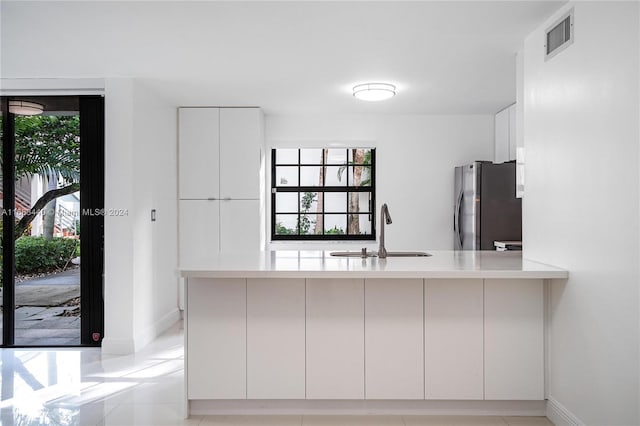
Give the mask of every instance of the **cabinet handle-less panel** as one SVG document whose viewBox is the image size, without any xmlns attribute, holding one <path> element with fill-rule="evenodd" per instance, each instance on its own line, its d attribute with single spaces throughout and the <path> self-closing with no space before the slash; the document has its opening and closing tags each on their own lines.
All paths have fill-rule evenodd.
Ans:
<svg viewBox="0 0 640 426">
<path fill-rule="evenodd" d="M 225 200 L 220 202 L 220 249 L 223 251 L 255 251 L 261 249 L 260 238 L 261 233 L 260 226 L 260 209 L 259 200 Z"/>
<path fill-rule="evenodd" d="M 365 284 L 365 399 L 424 399 L 424 391 L 423 322 L 423 281 L 414 279 L 366 279 Z"/>
<path fill-rule="evenodd" d="M 222 198 L 229 197 L 233 199 L 258 199 L 260 195 L 260 172 L 261 150 L 263 138 L 262 129 L 262 111 L 258 108 L 220 108 L 220 180 L 220 194 Z"/>
<path fill-rule="evenodd" d="M 304 322 L 304 279 L 248 279 L 247 284 L 247 399 L 304 399 L 304 341 L 305 337 Z"/>
<path fill-rule="evenodd" d="M 306 399 L 364 399 L 364 279 L 306 279 Z"/>
<path fill-rule="evenodd" d="M 188 399 L 246 399 L 246 279 L 207 279 L 189 278 L 187 285 L 187 315 L 188 333 L 187 337 L 188 377 Z"/>
<path fill-rule="evenodd" d="M 479 279 L 474 280 L 452 279 L 427 279 L 425 284 L 425 365 L 426 399 L 461 400 L 482 400 L 484 391 L 483 372 L 483 281 Z"/>
<path fill-rule="evenodd" d="M 494 163 L 500 163 L 509 161 L 509 140 L 510 136 L 509 125 L 509 109 L 506 108 L 495 115 L 494 124 Z"/>
<path fill-rule="evenodd" d="M 219 252 L 220 237 L 219 232 L 219 201 L 195 200 L 179 200 L 179 249 L 180 265 L 183 267 L 191 265 L 206 265 L 213 255 Z"/>
<path fill-rule="evenodd" d="M 198 199 L 219 198 L 219 178 L 218 167 L 220 155 L 219 128 L 219 108 L 179 108 L 179 199 Z"/>
<path fill-rule="evenodd" d="M 485 291 L 485 400 L 544 400 L 543 284 L 542 280 L 488 279 L 484 281 Z"/>
</svg>

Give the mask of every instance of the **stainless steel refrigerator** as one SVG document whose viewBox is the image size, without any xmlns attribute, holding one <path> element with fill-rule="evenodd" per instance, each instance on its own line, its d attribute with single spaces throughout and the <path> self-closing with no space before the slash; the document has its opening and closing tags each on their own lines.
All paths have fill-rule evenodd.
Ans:
<svg viewBox="0 0 640 426">
<path fill-rule="evenodd" d="M 495 250 L 494 241 L 520 241 L 522 237 L 522 216 L 521 199 L 516 198 L 516 166 L 515 162 L 496 164 L 489 162 L 478 161 L 471 164 L 455 168 L 454 241 L 455 250 Z"/>
</svg>

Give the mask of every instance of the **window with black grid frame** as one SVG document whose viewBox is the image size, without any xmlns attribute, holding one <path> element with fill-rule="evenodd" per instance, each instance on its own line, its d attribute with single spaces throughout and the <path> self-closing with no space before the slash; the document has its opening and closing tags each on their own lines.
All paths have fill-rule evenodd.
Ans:
<svg viewBox="0 0 640 426">
<path fill-rule="evenodd" d="M 307 240 L 375 240 L 375 148 L 274 148 L 272 152 L 271 238 L 273 241 L 284 240 L 294 241 Z"/>
</svg>

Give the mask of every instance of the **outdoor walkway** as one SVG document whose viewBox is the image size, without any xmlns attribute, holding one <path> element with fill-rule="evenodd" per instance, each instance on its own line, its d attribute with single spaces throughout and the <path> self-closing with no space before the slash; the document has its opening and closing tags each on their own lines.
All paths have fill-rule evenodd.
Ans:
<svg viewBox="0 0 640 426">
<path fill-rule="evenodd" d="M 80 306 L 68 306 L 70 302 L 80 296 L 80 269 L 76 268 L 59 273 L 37 278 L 26 280 L 16 284 L 16 294 L 15 299 L 17 307 L 15 317 L 16 324 L 15 335 L 15 344 L 40 346 L 53 345 L 80 345 L 80 314 L 71 315 L 72 311 L 77 310 Z M 2 292 L 0 288 L 0 305 L 2 302 Z M 0 328 L 2 323 L 2 316 L 0 312 Z"/>
</svg>

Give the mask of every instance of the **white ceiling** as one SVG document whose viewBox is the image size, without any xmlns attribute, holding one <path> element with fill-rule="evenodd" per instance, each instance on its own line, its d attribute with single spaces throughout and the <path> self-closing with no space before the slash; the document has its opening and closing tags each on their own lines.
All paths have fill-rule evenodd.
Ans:
<svg viewBox="0 0 640 426">
<path fill-rule="evenodd" d="M 563 1 L 333 2 L 43 2 L 2 2 L 2 75 L 6 78 L 33 77 L 82 77 L 131 76 L 145 78 L 151 86 L 181 105 L 259 105 L 268 113 L 386 113 L 471 114 L 494 113 L 515 100 L 515 53 L 526 36 L 547 17 L 562 5 Z M 392 82 L 398 86 L 398 96 L 381 103 L 366 103 L 353 99 L 349 89 L 355 84 L 370 81 Z"/>
</svg>

